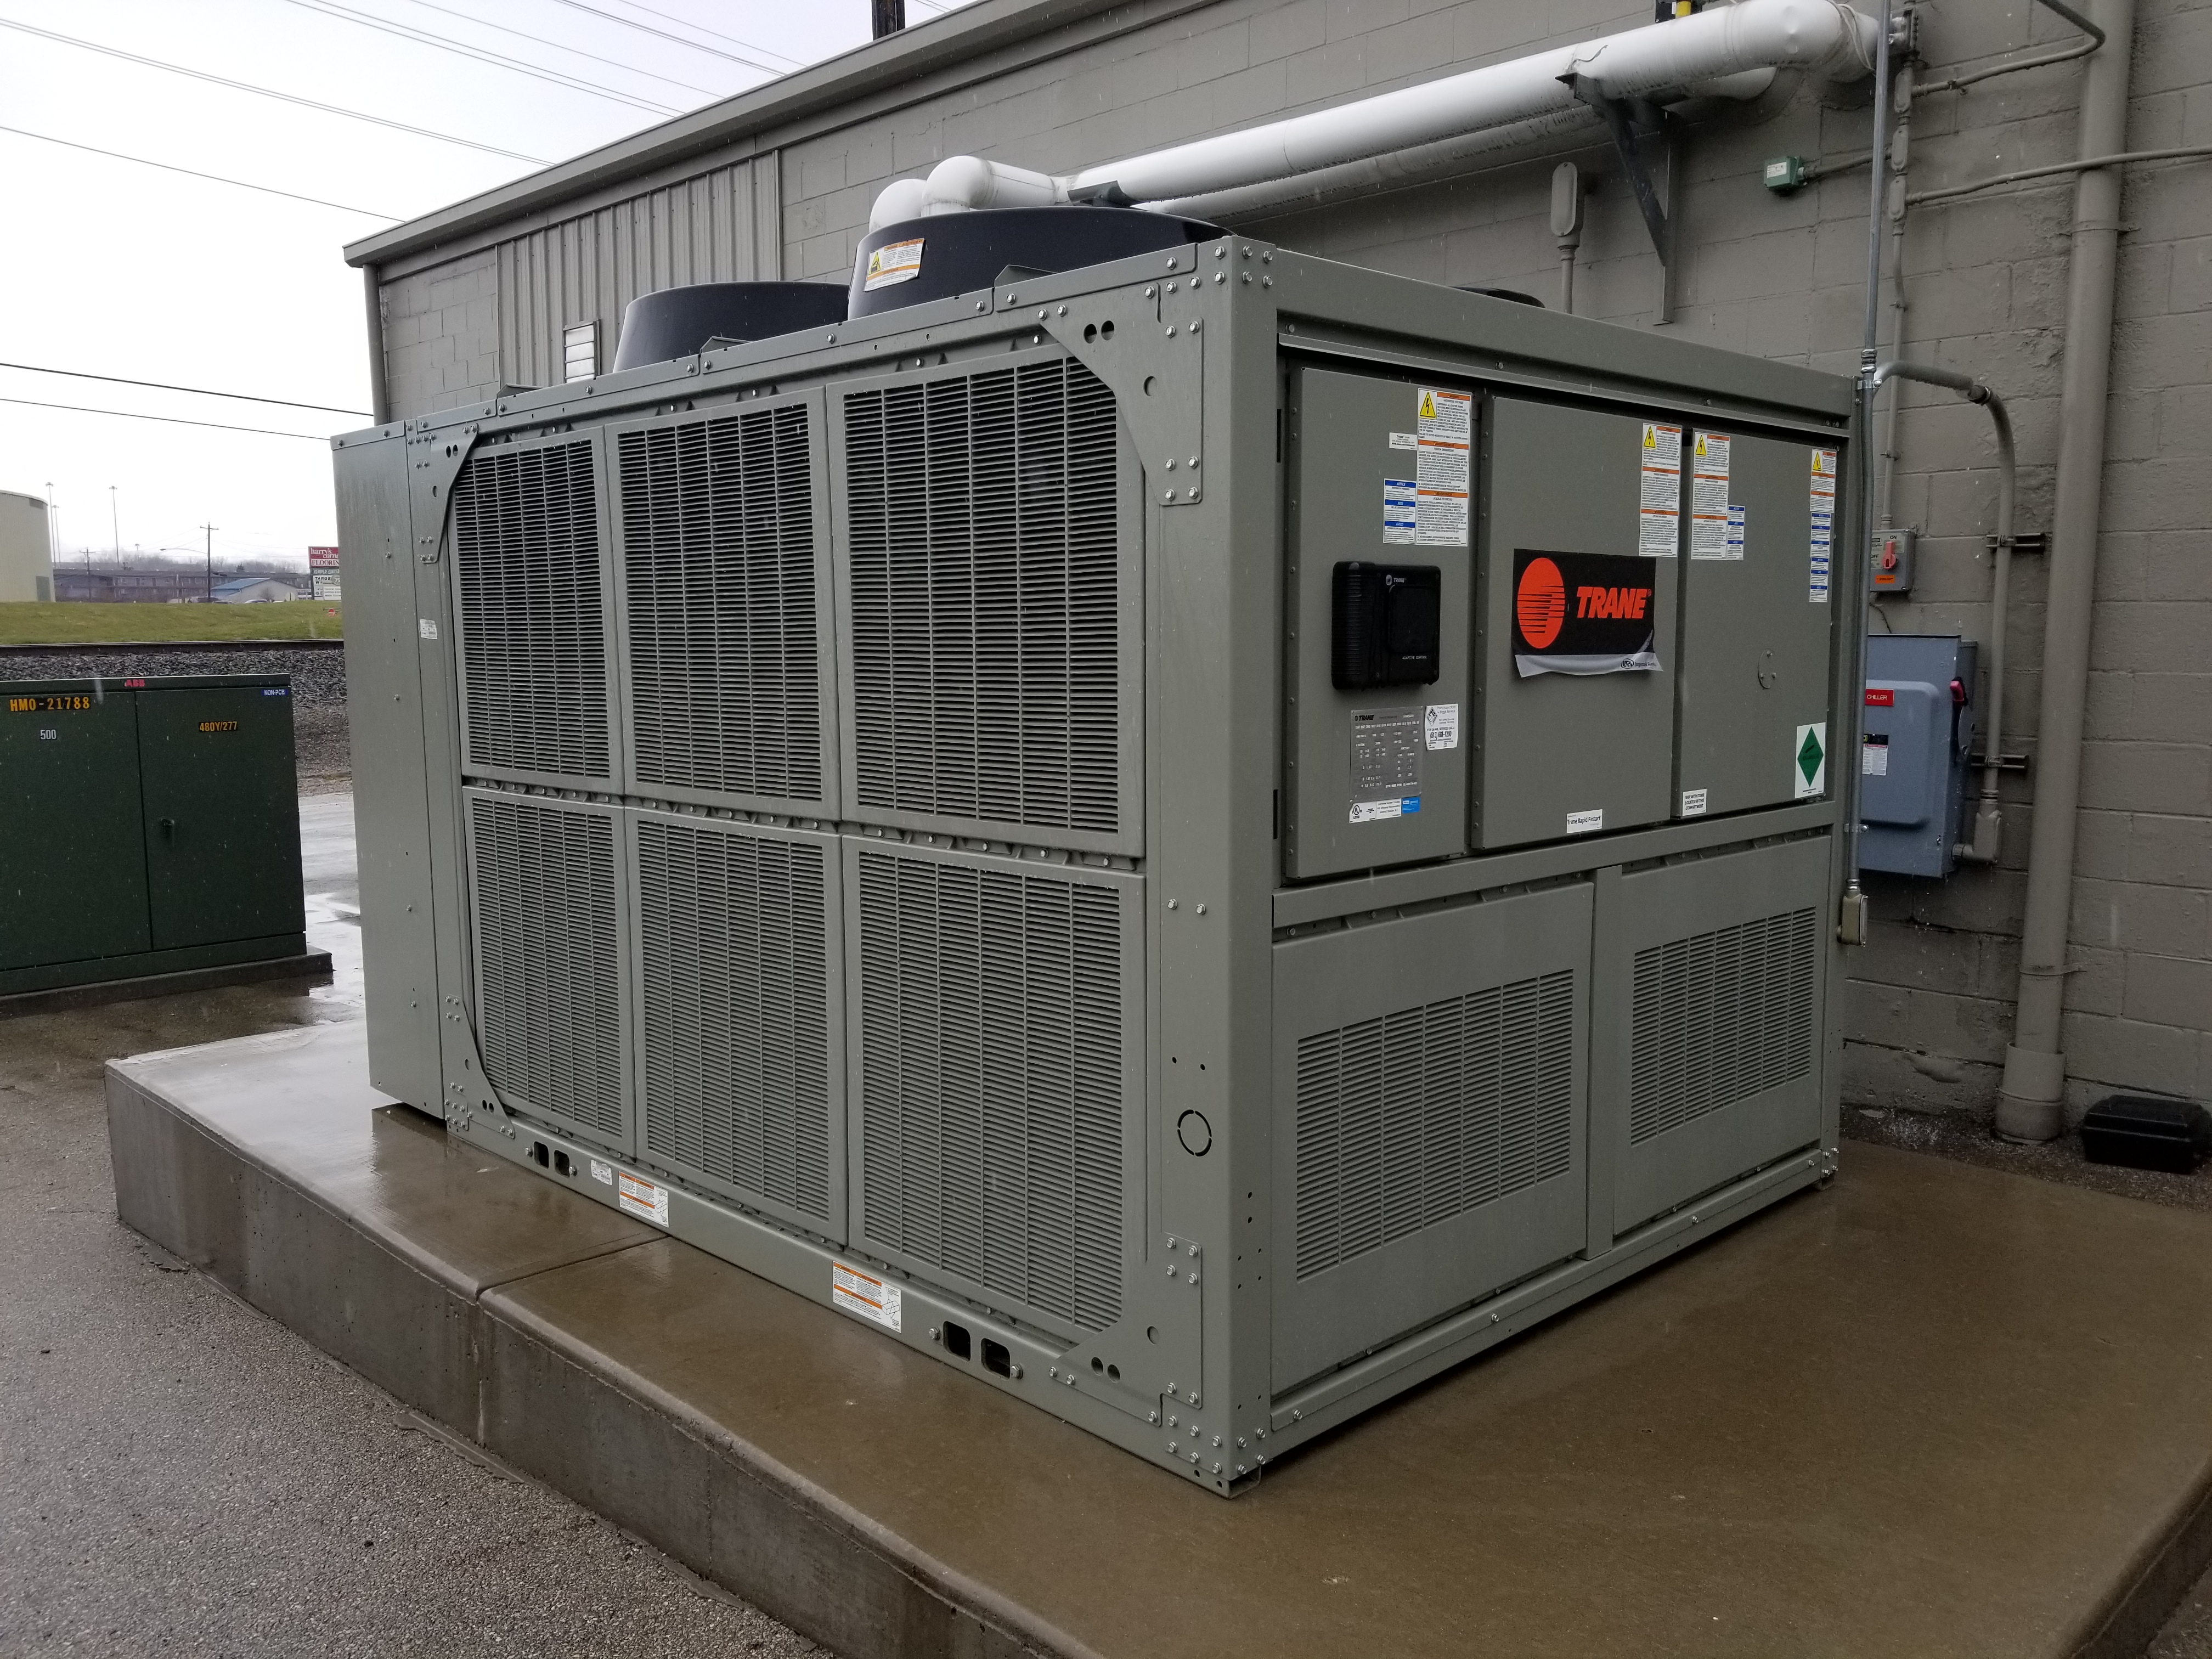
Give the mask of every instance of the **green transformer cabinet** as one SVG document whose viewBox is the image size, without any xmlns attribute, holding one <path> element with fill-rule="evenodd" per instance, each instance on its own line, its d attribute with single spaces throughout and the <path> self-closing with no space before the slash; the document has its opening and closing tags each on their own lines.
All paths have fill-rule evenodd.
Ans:
<svg viewBox="0 0 2212 1659">
<path fill-rule="evenodd" d="M 290 686 L 288 677 L 209 676 L 201 678 L 14 682 L 0 684 L 0 996 L 79 985 L 301 958 L 306 952 Z"/>
</svg>

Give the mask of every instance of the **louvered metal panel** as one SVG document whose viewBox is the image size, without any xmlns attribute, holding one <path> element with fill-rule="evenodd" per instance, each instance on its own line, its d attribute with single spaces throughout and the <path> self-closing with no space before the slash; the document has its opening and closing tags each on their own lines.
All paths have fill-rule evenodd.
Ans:
<svg viewBox="0 0 2212 1659">
<path fill-rule="evenodd" d="M 860 1239 L 892 1261 L 918 1267 L 1008 1311 L 1067 1330 L 1103 1330 L 1120 1315 L 1140 1084 L 1136 877 L 1023 866 L 1012 860 L 848 843 L 850 996 Z"/>
<path fill-rule="evenodd" d="M 487 447 L 470 458 L 453 486 L 451 536 L 456 582 L 464 726 L 464 769 L 477 775 L 525 781 L 611 779 L 605 592 L 595 442 L 587 437 Z"/>
<path fill-rule="evenodd" d="M 1000 369 L 904 377 L 840 394 L 842 481 L 849 811 L 860 817 L 909 827 L 958 830 L 1085 849 L 1133 851 L 1138 844 L 1137 685 L 1139 605 L 1135 465 L 1126 453 L 1112 392 L 1077 362 L 1040 353 Z"/>
<path fill-rule="evenodd" d="M 1575 1094 L 1575 975 L 1556 971 L 1303 1036 L 1297 1044 L 1295 1272 L 1304 1279 L 1566 1170 L 1571 1160 Z"/>
<path fill-rule="evenodd" d="M 545 1117 L 620 1151 L 629 1142 L 623 1018 L 622 917 L 618 896 L 617 828 L 612 811 L 515 794 L 470 791 L 466 796 L 477 986 L 476 1038 L 490 1079 L 507 1104 Z"/>
<path fill-rule="evenodd" d="M 1640 1143 L 1705 1115 L 1809 1075 L 1813 1068 L 1817 938 L 1814 910 L 1805 906 L 1638 950 L 1633 961 L 1631 1139 Z"/>
<path fill-rule="evenodd" d="M 814 1231 L 842 1237 L 844 1202 L 841 945 L 835 837 L 665 814 L 632 812 L 638 923 L 639 1139 L 642 1156 L 750 1205 L 787 1214 Z"/>
<path fill-rule="evenodd" d="M 699 416 L 662 421 L 614 432 L 630 731 L 629 761 L 635 793 L 765 809 L 827 809 L 830 701 L 823 683 L 830 580 L 818 393 Z"/>
</svg>

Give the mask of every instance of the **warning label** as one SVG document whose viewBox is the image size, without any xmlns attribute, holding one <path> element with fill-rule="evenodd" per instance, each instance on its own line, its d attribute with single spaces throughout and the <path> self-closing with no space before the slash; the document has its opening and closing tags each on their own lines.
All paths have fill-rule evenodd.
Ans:
<svg viewBox="0 0 2212 1659">
<path fill-rule="evenodd" d="M 1731 451 L 1731 440 L 1721 434 L 1701 433 L 1694 440 L 1692 495 L 1691 556 L 1694 559 L 1725 559 L 1728 556 Z"/>
<path fill-rule="evenodd" d="M 618 1207 L 624 1212 L 650 1221 L 664 1228 L 670 1225 L 668 1189 L 625 1171 L 619 1171 L 616 1182 Z"/>
<path fill-rule="evenodd" d="M 1708 809 L 1708 790 L 1700 789 L 1681 791 L 1680 816 L 1686 817 L 1705 815 Z"/>
<path fill-rule="evenodd" d="M 1815 448 L 1810 451 L 1809 528 L 1808 541 L 1808 602 L 1827 603 L 1830 591 L 1838 459 L 1837 450 Z"/>
<path fill-rule="evenodd" d="M 925 239 L 916 238 L 884 245 L 869 254 L 863 290 L 871 291 L 916 278 L 920 273 Z"/>
<path fill-rule="evenodd" d="M 895 1332 L 902 1331 L 901 1292 L 899 1285 L 832 1259 L 832 1303 L 836 1308 L 877 1322 Z"/>
<path fill-rule="evenodd" d="M 1863 740 L 1862 770 L 1863 776 L 1887 777 L 1888 771 L 1888 738 L 1885 736 L 1868 735 Z"/>
<path fill-rule="evenodd" d="M 1431 751 L 1454 750 L 1458 745 L 1459 705 L 1452 704 L 1426 706 L 1425 715 L 1425 738 L 1426 748 Z"/>
<path fill-rule="evenodd" d="M 1644 557 L 1674 557 L 1677 554 L 1680 510 L 1682 431 L 1680 426 L 1646 422 L 1641 426 L 1641 470 L 1638 553 Z"/>
<path fill-rule="evenodd" d="M 1415 432 L 1412 434 L 1415 456 L 1412 532 L 1394 535 L 1390 500 L 1394 486 L 1386 483 L 1385 540 L 1406 540 L 1419 544 L 1465 546 L 1468 543 L 1473 398 L 1470 393 L 1425 387 L 1417 389 Z M 1392 434 L 1394 448 L 1405 434 Z"/>
</svg>

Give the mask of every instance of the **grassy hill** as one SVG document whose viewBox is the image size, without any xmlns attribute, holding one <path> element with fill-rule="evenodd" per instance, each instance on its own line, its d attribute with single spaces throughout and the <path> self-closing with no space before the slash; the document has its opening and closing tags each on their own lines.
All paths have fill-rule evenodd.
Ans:
<svg viewBox="0 0 2212 1659">
<path fill-rule="evenodd" d="M 200 641 L 240 641 L 343 637 L 342 606 L 326 602 L 303 600 L 261 605 L 67 604 L 0 603 L 0 645 Z"/>
</svg>

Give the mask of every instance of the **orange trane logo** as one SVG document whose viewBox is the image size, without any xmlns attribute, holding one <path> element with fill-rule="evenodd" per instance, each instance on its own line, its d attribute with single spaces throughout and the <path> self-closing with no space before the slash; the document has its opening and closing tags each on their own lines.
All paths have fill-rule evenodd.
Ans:
<svg viewBox="0 0 2212 1659">
<path fill-rule="evenodd" d="M 1522 637 L 1533 649 L 1542 650 L 1552 644 L 1560 633 L 1566 614 L 1565 584 L 1557 566 L 1551 559 L 1538 557 L 1527 566 L 1517 586 L 1516 598 L 1516 620 Z"/>
<path fill-rule="evenodd" d="M 1652 590 L 1645 587 L 1577 586 L 1576 617 L 1628 620 L 1644 620 Z"/>
</svg>

